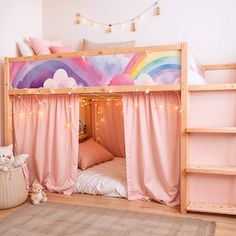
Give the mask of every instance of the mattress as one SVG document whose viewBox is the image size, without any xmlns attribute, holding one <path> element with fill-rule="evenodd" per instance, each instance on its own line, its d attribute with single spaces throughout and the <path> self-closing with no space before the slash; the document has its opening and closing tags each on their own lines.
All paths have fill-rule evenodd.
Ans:
<svg viewBox="0 0 236 236">
<path fill-rule="evenodd" d="M 83 193 L 95 195 L 102 195 L 112 197 L 120 197 L 127 198 L 127 192 L 126 171 L 125 158 L 119 158 L 117 157 L 112 160 L 89 168 L 84 171 L 78 169 L 78 176 L 75 183 L 74 192 L 77 193 Z"/>
</svg>

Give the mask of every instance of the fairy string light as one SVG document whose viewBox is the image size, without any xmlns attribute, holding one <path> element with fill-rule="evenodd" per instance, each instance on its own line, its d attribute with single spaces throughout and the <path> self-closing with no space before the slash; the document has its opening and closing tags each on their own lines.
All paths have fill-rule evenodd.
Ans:
<svg viewBox="0 0 236 236">
<path fill-rule="evenodd" d="M 76 24 L 80 25 L 81 24 L 84 22 L 87 22 L 93 25 L 94 26 L 100 26 L 104 28 L 107 33 L 110 33 L 114 31 L 112 30 L 116 27 L 120 28 L 126 25 L 130 25 L 130 30 L 131 32 L 135 32 L 136 30 L 136 22 L 141 19 L 142 16 L 148 12 L 153 9 L 155 9 L 155 15 L 159 16 L 160 14 L 160 4 L 159 0 L 157 1 L 156 1 L 150 6 L 145 9 L 141 12 L 135 16 L 127 20 L 117 22 L 109 23 L 104 22 L 96 20 L 79 13 L 76 14 Z"/>
</svg>

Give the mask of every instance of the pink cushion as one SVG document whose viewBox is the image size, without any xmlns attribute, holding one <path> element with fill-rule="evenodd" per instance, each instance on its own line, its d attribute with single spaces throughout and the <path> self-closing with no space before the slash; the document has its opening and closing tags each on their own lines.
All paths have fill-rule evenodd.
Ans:
<svg viewBox="0 0 236 236">
<path fill-rule="evenodd" d="M 73 48 L 67 47 L 60 46 L 62 47 L 56 46 L 51 46 L 50 49 L 52 54 L 56 54 L 59 53 L 57 54 L 66 53 L 71 53 L 76 52 Z"/>
<path fill-rule="evenodd" d="M 82 170 L 88 169 L 87 168 L 97 164 L 111 160 L 114 158 L 112 154 L 106 149 L 101 145 L 96 142 L 92 139 L 87 140 L 87 141 L 80 143 L 79 148 L 79 168 Z"/>
<path fill-rule="evenodd" d="M 51 54 L 50 47 L 53 46 L 63 46 L 62 42 L 58 40 L 59 41 L 52 41 L 46 40 L 35 38 L 30 37 L 29 39 L 31 46 L 33 49 L 36 55 L 44 55 Z"/>
</svg>

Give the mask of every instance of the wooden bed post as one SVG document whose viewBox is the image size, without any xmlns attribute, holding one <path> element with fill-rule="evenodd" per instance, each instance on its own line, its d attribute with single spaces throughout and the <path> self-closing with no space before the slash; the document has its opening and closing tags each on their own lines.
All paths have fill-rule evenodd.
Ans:
<svg viewBox="0 0 236 236">
<path fill-rule="evenodd" d="M 3 141 L 4 145 L 8 145 L 12 143 L 12 117 L 10 113 L 11 111 L 11 105 L 9 95 L 9 77 L 10 79 L 9 72 L 9 59 L 5 57 L 4 62 L 4 100 L 3 98 L 4 104 L 4 118 L 3 122 L 4 126 L 4 137 Z"/>
<path fill-rule="evenodd" d="M 180 143 L 181 141 L 180 154 L 181 158 L 180 161 L 180 191 L 181 201 L 180 203 L 181 213 L 187 213 L 186 209 L 187 207 L 187 203 L 188 199 L 187 194 L 187 182 L 186 169 L 186 165 L 188 157 L 188 135 L 186 131 L 186 129 L 188 126 L 188 103 L 189 99 L 188 82 L 188 67 L 189 69 L 188 60 L 188 50 L 187 43 L 182 43 L 181 58 L 181 138 Z"/>
</svg>

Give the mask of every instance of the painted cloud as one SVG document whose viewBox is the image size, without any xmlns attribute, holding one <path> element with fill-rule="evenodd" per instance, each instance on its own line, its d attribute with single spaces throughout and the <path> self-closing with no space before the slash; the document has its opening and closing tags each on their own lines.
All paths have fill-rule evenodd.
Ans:
<svg viewBox="0 0 236 236">
<path fill-rule="evenodd" d="M 68 77 L 68 76 L 67 72 L 63 69 L 59 69 L 54 73 L 53 78 L 49 78 L 46 80 L 45 81 L 43 85 L 44 88 L 69 88 L 78 87 L 76 82 L 74 78 L 72 77 Z"/>
</svg>

